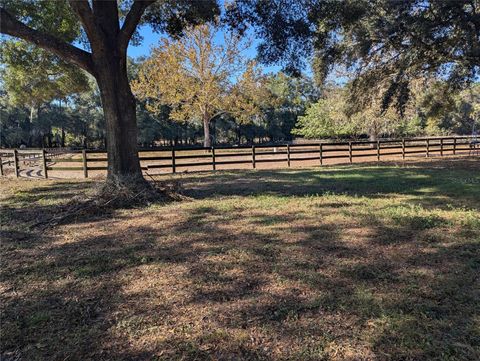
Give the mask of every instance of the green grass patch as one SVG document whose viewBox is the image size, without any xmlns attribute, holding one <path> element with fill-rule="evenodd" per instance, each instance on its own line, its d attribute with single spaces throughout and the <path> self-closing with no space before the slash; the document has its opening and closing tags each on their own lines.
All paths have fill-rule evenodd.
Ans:
<svg viewBox="0 0 480 361">
<path fill-rule="evenodd" d="M 17 358 L 32 360 L 58 359 L 225 360 L 477 360 L 480 354 L 480 209 L 480 165 L 476 158 L 413 164 L 311 168 L 290 170 L 225 172 L 175 175 L 189 200 L 129 209 L 112 209 L 107 213 L 81 214 L 47 228 L 35 226 L 36 222 L 59 216 L 73 196 L 89 195 L 97 183 L 76 181 L 2 181 L 1 207 L 1 347 L 2 359 Z"/>
</svg>

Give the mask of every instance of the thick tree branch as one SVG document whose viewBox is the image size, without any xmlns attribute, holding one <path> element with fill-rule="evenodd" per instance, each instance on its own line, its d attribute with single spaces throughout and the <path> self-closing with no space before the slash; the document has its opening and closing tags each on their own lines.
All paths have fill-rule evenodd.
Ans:
<svg viewBox="0 0 480 361">
<path fill-rule="evenodd" d="M 113 46 L 116 46 L 117 38 L 120 30 L 119 21 L 119 11 L 117 1 L 119 0 L 111 0 L 107 1 L 103 0 L 92 0 L 92 6 L 93 12 L 96 22 L 104 35 L 108 38 L 107 42 Z"/>
<path fill-rule="evenodd" d="M 69 0 L 69 4 L 73 11 L 77 14 L 84 28 L 91 45 L 92 44 L 99 44 L 103 41 L 100 36 L 100 32 L 95 22 L 92 10 L 90 7 L 88 0 Z"/>
<path fill-rule="evenodd" d="M 11 36 L 19 38 L 52 52 L 63 59 L 75 64 L 93 75 L 94 72 L 91 54 L 53 36 L 31 28 L 16 19 L 8 12 L 4 8 L 0 7 L 0 32 Z"/>
<path fill-rule="evenodd" d="M 141 18 L 145 11 L 148 6 L 155 2 L 155 0 L 136 0 L 133 4 L 130 10 L 126 16 L 119 35 L 118 40 L 118 45 L 120 50 L 125 50 Z"/>
</svg>

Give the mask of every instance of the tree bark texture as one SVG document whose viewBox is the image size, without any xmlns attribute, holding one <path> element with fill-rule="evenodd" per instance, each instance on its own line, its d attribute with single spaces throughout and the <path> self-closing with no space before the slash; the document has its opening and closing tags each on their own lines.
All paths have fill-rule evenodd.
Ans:
<svg viewBox="0 0 480 361">
<path fill-rule="evenodd" d="M 204 147 L 209 148 L 211 147 L 211 143 L 210 126 L 210 117 L 208 114 L 204 114 L 203 118 L 204 136 Z"/>
</svg>

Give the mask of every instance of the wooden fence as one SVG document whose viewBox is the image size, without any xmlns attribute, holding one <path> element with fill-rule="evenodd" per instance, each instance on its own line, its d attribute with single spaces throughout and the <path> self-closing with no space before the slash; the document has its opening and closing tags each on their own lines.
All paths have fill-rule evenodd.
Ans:
<svg viewBox="0 0 480 361">
<path fill-rule="evenodd" d="M 297 144 L 265 145 L 202 148 L 198 147 L 182 148 L 163 148 L 140 150 L 139 155 L 142 168 L 146 173 L 156 170 L 163 170 L 169 173 L 174 173 L 188 169 L 188 171 L 200 171 L 225 169 L 225 166 L 247 166 L 255 169 L 260 163 L 278 163 L 282 166 L 290 167 L 305 161 L 310 165 L 322 165 L 329 161 L 334 160 L 338 163 L 353 163 L 356 159 L 373 160 L 379 161 L 398 157 L 403 159 L 414 156 L 422 156 L 426 157 L 462 154 L 475 155 L 480 154 L 480 142 L 470 136 L 451 136 L 449 137 L 411 138 L 370 141 L 324 142 Z M 35 149 L 2 149 L 0 153 L 0 173 L 4 174 L 4 166 L 13 166 L 15 177 L 19 176 L 20 163 L 36 162 L 38 166 L 42 169 L 43 177 L 48 179 L 49 171 L 78 172 L 88 179 L 90 171 L 106 171 L 107 155 L 105 151 L 91 150 Z"/>
</svg>

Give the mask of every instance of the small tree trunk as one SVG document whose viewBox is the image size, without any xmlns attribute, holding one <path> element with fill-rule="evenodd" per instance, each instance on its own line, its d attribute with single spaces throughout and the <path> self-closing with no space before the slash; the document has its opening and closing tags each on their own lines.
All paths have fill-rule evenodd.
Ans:
<svg viewBox="0 0 480 361">
<path fill-rule="evenodd" d="M 34 120 L 34 114 L 35 110 L 34 106 L 31 106 L 30 109 L 30 115 L 29 120 L 30 124 L 33 124 Z M 20 128 L 20 125 L 19 126 Z"/>
<path fill-rule="evenodd" d="M 65 147 L 65 140 L 66 136 L 65 131 L 63 126 L 62 125 L 61 132 L 61 147 Z"/>
<path fill-rule="evenodd" d="M 216 122 L 216 118 L 214 118 L 214 119 L 210 121 L 211 131 L 211 144 L 216 144 L 217 138 L 217 131 Z"/>
<path fill-rule="evenodd" d="M 204 147 L 209 148 L 211 147 L 210 125 L 210 116 L 209 118 L 208 114 L 204 114 L 203 118 L 204 132 Z"/>
<path fill-rule="evenodd" d="M 369 140 L 372 142 L 376 142 L 378 139 L 378 137 L 375 131 L 371 131 L 369 135 Z M 377 143 L 372 143 L 371 142 L 370 147 L 376 149 L 377 147 Z"/>
<path fill-rule="evenodd" d="M 375 142 L 379 139 L 379 127 L 377 121 L 374 121 L 370 128 L 369 137 L 370 141 Z M 372 144 L 372 147 L 376 148 L 377 146 L 376 142 L 375 144 Z"/>
<path fill-rule="evenodd" d="M 114 57 L 113 55 L 105 56 L 105 52 L 102 56 L 96 59 L 97 79 L 100 90 L 106 125 L 106 146 L 108 154 L 108 166 L 107 181 L 112 183 L 126 185 L 138 183 L 145 183 L 142 173 L 138 156 L 137 137 L 136 110 L 136 103 L 130 88 L 127 76 L 126 67 L 126 57 Z"/>
<path fill-rule="evenodd" d="M 242 144 L 241 143 L 241 128 L 239 124 L 236 130 L 237 142 L 238 145 Z"/>
</svg>

